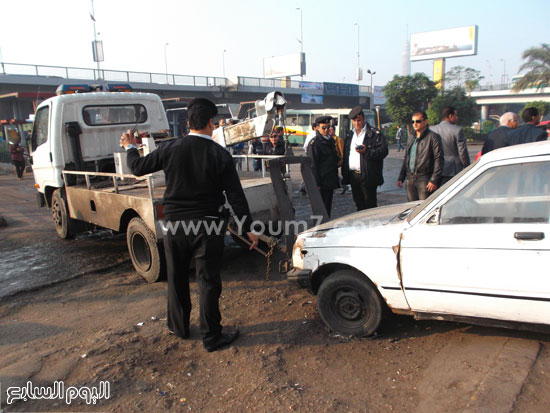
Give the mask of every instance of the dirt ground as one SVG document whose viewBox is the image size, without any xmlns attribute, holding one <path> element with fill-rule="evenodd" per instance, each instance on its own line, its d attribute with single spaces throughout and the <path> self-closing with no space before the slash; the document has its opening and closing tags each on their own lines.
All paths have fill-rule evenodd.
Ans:
<svg viewBox="0 0 550 413">
<path fill-rule="evenodd" d="M 475 359 L 471 354 L 449 351 L 473 343 L 474 352 L 498 353 L 494 348 L 511 341 L 537 348 L 538 354 L 513 402 L 513 412 L 543 412 L 550 406 L 550 335 L 432 321 L 417 321 L 405 316 L 391 316 L 375 338 L 351 339 L 331 334 L 318 316 L 315 297 L 288 283 L 280 274 L 272 273 L 270 281 L 265 279 L 265 259 L 258 254 L 246 251 L 234 245 L 227 248 L 223 258 L 223 291 L 220 303 L 224 326 L 240 328 L 241 336 L 230 348 L 208 354 L 203 348 L 198 331 L 197 284 L 191 283 L 193 305 L 191 339 L 182 340 L 168 333 L 165 325 L 166 283 L 148 284 L 135 273 L 127 257 L 124 237 L 95 240 L 75 240 L 88 246 L 85 254 L 71 253 L 71 260 L 62 263 L 80 276 L 48 286 L 2 298 L 0 304 L 0 411 L 205 411 L 289 411 L 316 412 L 427 411 L 465 411 L 479 390 L 478 377 L 486 378 L 492 362 Z M 34 210 L 34 198 L 29 202 L 11 195 L 1 201 L 0 212 L 11 225 L 0 230 L 0 250 L 5 258 L 13 248 L 50 242 L 51 249 L 75 248 L 56 238 L 53 225 L 49 226 L 49 210 Z M 6 390 L 9 386 L 24 386 L 29 380 L 35 386 L 52 386 L 55 381 L 63 381 L 66 387 L 98 387 L 101 382 L 109 381 L 110 397 L 91 404 L 75 399 L 70 405 L 62 400 L 26 400 L 7 405 Z M 87 265 L 88 255 L 94 256 L 94 247 L 105 244 L 112 250 L 112 256 L 106 255 L 107 265 L 95 270 Z M 468 374 L 446 380 L 438 367 L 442 357 Z M 0 176 L 0 186 L 4 195 L 23 191 L 11 178 Z M 36 215 L 27 222 L 19 216 L 26 210 Z M 490 403 L 475 411 L 499 411 Z M 106 252 L 99 247 L 100 258 Z M 434 403 L 444 398 L 445 404 Z M 23 181 L 29 188 L 33 183 Z"/>
</svg>

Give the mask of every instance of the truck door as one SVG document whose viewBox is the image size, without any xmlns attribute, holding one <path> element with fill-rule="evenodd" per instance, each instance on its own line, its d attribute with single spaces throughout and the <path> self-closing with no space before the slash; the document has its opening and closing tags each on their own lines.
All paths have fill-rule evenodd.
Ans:
<svg viewBox="0 0 550 413">
<path fill-rule="evenodd" d="M 39 185 L 39 191 L 43 193 L 46 186 L 52 186 L 55 181 L 54 170 L 52 163 L 51 140 L 49 139 L 50 123 L 50 105 L 39 108 L 36 114 L 31 137 L 31 143 L 33 166 L 33 171 L 36 183 Z"/>
</svg>

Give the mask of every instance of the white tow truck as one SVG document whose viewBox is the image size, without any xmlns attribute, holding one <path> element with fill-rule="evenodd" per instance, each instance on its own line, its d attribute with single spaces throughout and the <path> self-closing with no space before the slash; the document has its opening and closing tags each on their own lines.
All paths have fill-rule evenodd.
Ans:
<svg viewBox="0 0 550 413">
<path fill-rule="evenodd" d="M 168 136 L 168 121 L 160 97 L 154 94 L 131 92 L 129 85 L 106 85 L 108 91 L 97 91 L 87 85 L 63 85 L 58 88 L 58 95 L 43 102 L 37 107 L 31 138 L 33 171 L 40 205 L 50 207 L 57 234 L 64 239 L 73 238 L 77 233 L 96 228 L 104 228 L 126 234 L 129 253 L 136 271 L 151 283 L 164 276 L 165 266 L 162 248 L 163 229 L 159 220 L 162 216 L 162 198 L 165 189 L 163 171 L 139 178 L 130 174 L 125 164 L 126 156 L 119 144 L 120 135 L 127 130 L 147 131 L 148 138 L 143 139 L 142 153 L 147 154 L 168 139 L 175 139 Z M 263 101 L 258 101 L 257 117 L 226 131 L 226 142 L 232 143 L 267 134 L 285 103 L 281 93 L 272 93 Z M 270 179 L 250 175 L 242 178 L 242 184 L 254 218 L 265 221 L 278 219 L 277 199 Z"/>
</svg>

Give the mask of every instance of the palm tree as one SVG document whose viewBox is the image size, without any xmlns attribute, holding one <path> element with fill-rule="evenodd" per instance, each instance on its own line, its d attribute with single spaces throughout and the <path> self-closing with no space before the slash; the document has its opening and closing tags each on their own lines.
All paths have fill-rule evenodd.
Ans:
<svg viewBox="0 0 550 413">
<path fill-rule="evenodd" d="M 530 69 L 524 76 L 515 83 L 512 89 L 513 91 L 518 92 L 530 87 L 535 87 L 539 90 L 550 85 L 550 45 L 544 43 L 539 47 L 533 47 L 524 51 L 522 58 L 528 60 L 523 63 L 519 70 L 520 72 L 527 69 Z"/>
</svg>

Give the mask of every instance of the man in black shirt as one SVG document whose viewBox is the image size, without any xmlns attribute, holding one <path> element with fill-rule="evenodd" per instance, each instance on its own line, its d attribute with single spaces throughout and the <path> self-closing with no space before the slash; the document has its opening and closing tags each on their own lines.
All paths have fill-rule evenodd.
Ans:
<svg viewBox="0 0 550 413">
<path fill-rule="evenodd" d="M 129 131 L 121 136 L 121 144 L 127 151 L 127 163 L 134 174 L 139 176 L 161 170 L 165 172 L 166 188 L 163 200 L 165 217 L 178 230 L 168 231 L 164 239 L 168 279 L 168 311 L 167 322 L 169 330 L 182 339 L 188 338 L 191 307 L 188 273 L 191 260 L 195 263 L 196 277 L 200 292 L 200 331 L 203 338 L 203 344 L 207 351 L 214 351 L 232 342 L 238 337 L 239 331 L 223 335 L 219 307 L 221 288 L 220 268 L 224 244 L 225 225 L 219 225 L 225 201 L 224 192 L 238 222 L 243 222 L 243 229 L 252 243 L 251 249 L 258 244 L 258 236 L 250 231 L 252 222 L 248 205 L 231 156 L 225 149 L 212 140 L 213 120 L 217 113 L 217 107 L 210 100 L 198 98 L 192 101 L 188 107 L 189 135 L 169 142 L 144 157 L 139 156 L 133 135 Z"/>
</svg>

